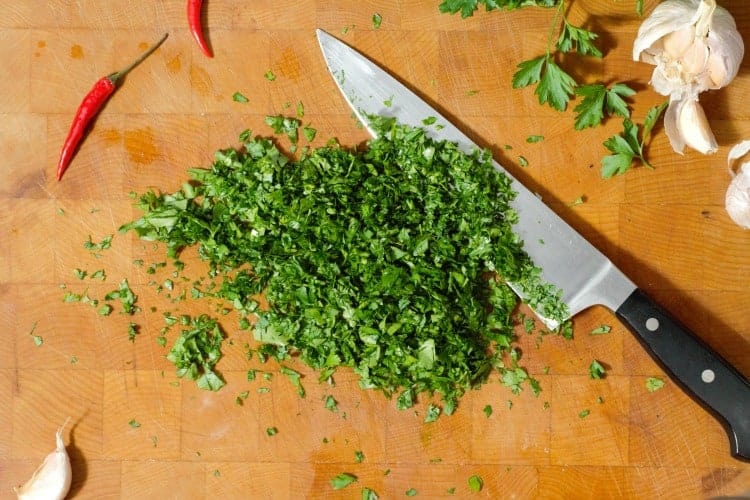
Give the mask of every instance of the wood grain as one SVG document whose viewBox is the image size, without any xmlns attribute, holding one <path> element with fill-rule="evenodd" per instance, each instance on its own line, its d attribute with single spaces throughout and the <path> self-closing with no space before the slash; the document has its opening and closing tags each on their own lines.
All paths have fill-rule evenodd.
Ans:
<svg viewBox="0 0 750 500">
<path fill-rule="evenodd" d="M 730 178 L 724 160 L 733 143 L 750 137 L 750 77 L 745 64 L 731 87 L 707 94 L 703 101 L 721 148 L 715 156 L 674 155 L 660 127 L 647 150 L 655 171 L 640 167 L 606 182 L 599 175 L 603 141 L 622 127 L 615 119 L 596 129 L 574 132 L 572 110 L 560 113 L 538 104 L 532 89 L 511 90 L 510 80 L 518 62 L 543 52 L 552 12 L 535 8 L 511 13 L 479 13 L 467 19 L 439 13 L 437 0 L 278 0 L 205 2 L 204 24 L 215 58 L 203 58 L 187 30 L 183 1 L 18 0 L 5 7 L 0 22 L 0 331 L 0 499 L 14 498 L 11 487 L 24 481 L 54 445 L 54 431 L 70 415 L 73 422 L 64 434 L 73 463 L 72 498 L 359 498 L 361 488 L 370 487 L 383 498 L 400 498 L 413 488 L 420 498 L 699 498 L 750 493 L 750 465 L 731 458 L 723 427 L 672 383 L 610 312 L 597 306 L 574 318 L 575 340 L 518 334 L 523 366 L 542 382 L 542 393 L 513 395 L 496 378 L 465 396 L 455 415 L 424 424 L 425 400 L 411 411 L 400 411 L 382 394 L 360 389 L 354 373 L 338 373 L 335 386 L 317 383 L 317 374 L 296 361 L 289 365 L 302 373 L 307 397 L 301 398 L 276 364 L 247 359 L 245 345 L 253 343 L 251 333 L 237 329 L 234 314 L 221 317 L 229 338 L 219 368 L 228 386 L 212 394 L 178 378 L 157 341 L 166 315 L 219 311 L 221 304 L 181 299 L 157 286 L 174 275 L 171 264 L 150 275 L 148 265 L 165 261 L 164 249 L 117 232 L 120 225 L 138 216 L 130 192 L 178 189 L 192 167 L 209 165 L 216 149 L 236 146 L 243 129 L 266 135 L 265 115 L 292 112 L 302 102 L 306 121 L 319 130 L 313 146 L 334 137 L 347 146 L 366 140 L 329 77 L 313 33 L 319 26 L 356 47 L 435 104 L 669 310 L 745 374 L 750 376 L 750 281 L 749 233 L 735 226 L 724 212 L 723 197 Z M 632 1 L 571 0 L 568 16 L 599 31 L 605 59 L 566 66 L 580 81 L 626 81 L 640 92 L 632 103 L 635 122 L 662 99 L 647 88 L 651 67 L 631 61 L 631 46 L 640 21 Z M 128 76 L 96 121 L 62 182 L 53 180 L 58 153 L 79 101 L 97 78 L 119 69 L 165 32 L 171 33 L 165 45 Z M 63 304 L 65 291 L 101 298 L 125 277 L 139 296 L 139 335 L 128 341 L 129 317 L 116 313 L 104 318 L 90 304 Z M 750 34 L 750 5 L 740 0 L 725 0 L 743 34 Z M 183 276 L 194 281 L 207 271 L 194 252 L 186 252 Z M 343 471 L 357 475 L 357 484 L 336 492 L 328 481 Z M 114 234 L 112 248 L 96 256 L 82 245 Z M 608 368 L 604 380 L 590 380 L 587 367 L 595 358 Z M 74 269 L 106 271 L 106 281 L 75 278 Z M 647 392 L 645 379 L 656 376 L 668 381 L 662 391 Z M 480 475 L 485 485 L 479 494 L 470 492 L 467 480 Z M 603 324 L 613 327 L 609 335 L 592 336 L 588 333 Z M 249 97 L 245 105 L 231 100 L 236 91 Z M 334 412 L 324 406 L 329 395 L 338 402 Z M 372 27 L 373 13 L 383 16 L 379 30 Z M 545 137 L 539 144 L 525 142 L 534 133 Z M 247 370 L 257 369 L 258 379 L 248 382 Z M 658 2 L 646 0 L 644 10 L 649 13 Z"/>
</svg>

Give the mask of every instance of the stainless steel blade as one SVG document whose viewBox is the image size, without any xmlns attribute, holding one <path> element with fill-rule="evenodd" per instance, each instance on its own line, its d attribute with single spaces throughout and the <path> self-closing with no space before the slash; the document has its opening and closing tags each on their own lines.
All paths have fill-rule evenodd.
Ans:
<svg viewBox="0 0 750 500">
<path fill-rule="evenodd" d="M 513 180 L 513 188 L 518 193 L 513 205 L 520 219 L 514 229 L 524 242 L 524 249 L 542 271 L 542 279 L 561 290 L 563 299 L 571 315 L 598 303 L 615 311 L 635 289 L 635 285 L 600 252 L 549 208 L 533 193 L 495 162 L 495 167 L 504 172 Z M 317 37 L 329 69 L 343 95 L 362 123 L 374 137 L 375 132 L 369 127 L 366 116 L 375 115 L 394 117 L 401 123 L 425 128 L 433 138 L 455 142 L 465 151 L 479 148 L 467 136 L 414 93 L 381 68 L 342 42 L 321 30 L 317 30 Z M 557 322 L 536 312 L 549 328 L 556 328 Z M 424 127 L 422 120 L 435 116 L 437 126 Z M 511 287 L 523 298 L 519 288 L 510 283 Z"/>
</svg>

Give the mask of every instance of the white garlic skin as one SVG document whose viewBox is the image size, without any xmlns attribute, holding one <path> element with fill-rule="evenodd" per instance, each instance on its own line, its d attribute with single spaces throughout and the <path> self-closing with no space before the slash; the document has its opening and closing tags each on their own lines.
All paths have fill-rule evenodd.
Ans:
<svg viewBox="0 0 750 500">
<path fill-rule="evenodd" d="M 62 437 L 62 432 L 68 420 L 59 428 L 56 434 L 56 449 L 47 455 L 42 463 L 27 482 L 21 486 L 14 488 L 19 500 L 63 500 L 70 489 L 72 478 L 72 467 Z"/>
</svg>

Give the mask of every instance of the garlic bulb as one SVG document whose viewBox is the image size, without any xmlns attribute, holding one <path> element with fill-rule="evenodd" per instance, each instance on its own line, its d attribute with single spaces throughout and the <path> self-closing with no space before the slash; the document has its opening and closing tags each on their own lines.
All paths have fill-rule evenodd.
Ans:
<svg viewBox="0 0 750 500">
<path fill-rule="evenodd" d="M 725 200 L 725 207 L 728 214 L 734 222 L 744 228 L 750 228 L 750 162 L 743 163 L 740 168 L 736 173 L 731 169 L 731 165 L 733 161 L 745 155 L 750 149 L 750 140 L 746 140 L 734 146 L 730 151 L 728 155 L 728 164 L 730 165 L 730 174 L 734 177 L 727 190 Z"/>
<path fill-rule="evenodd" d="M 56 434 L 56 449 L 47 455 L 42 463 L 24 485 L 14 488 L 19 499 L 26 500 L 63 500 L 70 489 L 72 474 L 71 464 L 62 437 L 62 432 L 69 419 L 69 417 L 58 430 Z"/>
<path fill-rule="evenodd" d="M 671 145 L 676 152 L 683 153 L 685 144 L 705 154 L 716 152 L 717 147 L 704 113 L 698 102 L 699 93 L 712 89 L 718 89 L 730 83 L 738 73 L 744 53 L 744 43 L 733 18 L 727 10 L 717 5 L 715 0 L 665 0 L 659 4 L 639 28 L 633 47 L 633 58 L 655 65 L 650 82 L 655 91 L 670 98 L 669 107 L 665 115 L 665 125 Z"/>
</svg>

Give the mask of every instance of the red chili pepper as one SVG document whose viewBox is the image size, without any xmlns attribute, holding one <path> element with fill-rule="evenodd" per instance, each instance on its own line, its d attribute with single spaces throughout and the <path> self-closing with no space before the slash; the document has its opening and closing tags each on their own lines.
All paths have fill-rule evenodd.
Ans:
<svg viewBox="0 0 750 500">
<path fill-rule="evenodd" d="M 63 146 L 57 168 L 57 180 L 59 181 L 68 167 L 89 124 L 96 116 L 100 110 L 114 92 L 118 81 L 144 60 L 162 44 L 169 34 L 165 34 L 157 43 L 152 46 L 132 63 L 124 69 L 104 77 L 97 81 L 81 102 L 76 113 L 67 137 Z"/>
<path fill-rule="evenodd" d="M 187 5 L 187 12 L 189 27 L 193 36 L 203 53 L 208 57 L 213 57 L 212 53 L 204 37 L 202 27 L 201 15 L 203 0 L 188 0 Z"/>
</svg>

